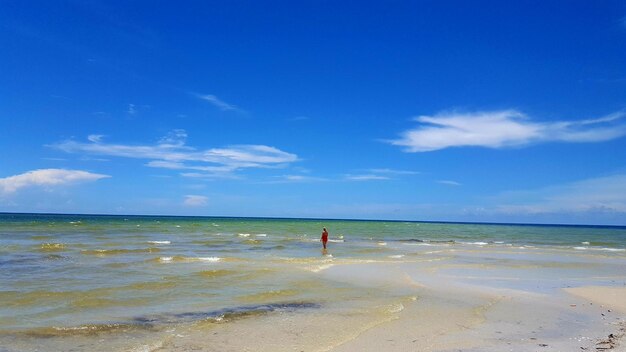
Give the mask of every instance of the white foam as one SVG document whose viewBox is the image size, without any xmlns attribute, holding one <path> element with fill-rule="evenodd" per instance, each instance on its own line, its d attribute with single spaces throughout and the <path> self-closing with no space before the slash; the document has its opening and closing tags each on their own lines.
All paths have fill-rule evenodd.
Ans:
<svg viewBox="0 0 626 352">
<path fill-rule="evenodd" d="M 481 246 L 488 245 L 488 243 L 486 242 L 468 242 L 470 243 L 466 243 L 468 244 Z"/>
<path fill-rule="evenodd" d="M 171 262 L 173 259 L 173 257 L 160 257 L 159 260 L 163 262 Z"/>
<path fill-rule="evenodd" d="M 406 255 L 390 255 L 389 258 L 394 258 L 398 259 L 396 258 L 401 258 L 405 256 Z"/>
<path fill-rule="evenodd" d="M 601 247 L 603 248 L 597 247 L 573 247 L 574 249 L 581 250 L 588 250 L 599 251 L 618 252 L 622 252 L 626 251 L 626 249 L 622 248 L 613 248 Z"/>
<path fill-rule="evenodd" d="M 313 267 L 309 269 L 310 271 L 316 273 L 327 269 L 335 265 L 333 264 L 324 264 L 322 265 L 318 265 L 320 266 Z"/>
<path fill-rule="evenodd" d="M 622 248 L 609 248 L 603 247 L 605 248 L 590 247 L 592 248 L 587 248 L 594 251 L 617 252 L 622 252 L 626 251 L 626 249 Z"/>
<path fill-rule="evenodd" d="M 243 237 L 248 237 L 251 235 L 248 233 L 239 233 L 238 236 Z"/>
<path fill-rule="evenodd" d="M 590 242 L 584 241 L 585 242 L 581 242 L 581 244 L 586 245 L 590 245 Z"/>
<path fill-rule="evenodd" d="M 403 243 L 404 245 L 415 246 L 433 246 L 433 244 L 420 242 L 418 243 Z"/>
<path fill-rule="evenodd" d="M 388 244 L 385 242 L 378 242 L 377 244 L 382 246 L 386 246 Z"/>
<path fill-rule="evenodd" d="M 148 241 L 148 243 L 153 244 L 171 244 L 171 241 L 163 240 L 161 241 Z"/>
<path fill-rule="evenodd" d="M 622 252 L 626 251 L 626 249 L 622 248 L 600 248 L 596 250 L 599 250 L 615 252 Z"/>
<path fill-rule="evenodd" d="M 388 311 L 390 313 L 398 313 L 404 310 L 404 305 L 400 303 L 396 304 L 393 304 L 389 306 Z"/>
<path fill-rule="evenodd" d="M 267 234 L 261 233 L 262 234 L 257 234 L 254 236 L 259 237 L 267 237 Z"/>
<path fill-rule="evenodd" d="M 222 259 L 218 257 L 201 257 L 197 260 L 208 262 L 218 262 Z"/>
</svg>

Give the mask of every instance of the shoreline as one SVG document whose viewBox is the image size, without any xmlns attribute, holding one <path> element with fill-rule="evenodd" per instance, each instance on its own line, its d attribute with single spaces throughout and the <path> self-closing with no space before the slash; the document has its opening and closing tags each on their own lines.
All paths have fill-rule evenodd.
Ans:
<svg viewBox="0 0 626 352">
<path fill-rule="evenodd" d="M 198 314 L 199 319 L 168 323 L 155 330 L 145 329 L 134 331 L 115 329 L 100 331 L 87 331 L 68 329 L 57 335 L 43 336 L 41 348 L 61 351 L 66 344 L 87 346 L 94 344 L 89 350 L 95 350 L 101 340 L 108 341 L 106 350 L 123 352 L 234 351 L 289 351 L 296 350 L 322 352 L 381 351 L 400 351 L 449 352 L 461 350 L 469 352 L 498 352 L 507 349 L 514 351 L 625 351 L 626 315 L 620 297 L 626 297 L 626 287 L 584 286 L 560 289 L 550 294 L 506 288 L 496 288 L 429 278 L 427 285 L 413 279 L 416 274 L 425 278 L 428 270 L 407 271 L 406 266 L 387 263 L 370 263 L 364 265 L 352 264 L 333 266 L 318 272 L 319 277 L 328 280 L 346 281 L 369 292 L 356 297 L 356 301 L 329 300 L 309 309 L 273 309 L 254 314 L 244 314 L 222 321 L 213 317 L 205 318 Z M 26 348 L 5 351 L 31 350 L 32 346 L 23 341 L 16 345 Z"/>
</svg>

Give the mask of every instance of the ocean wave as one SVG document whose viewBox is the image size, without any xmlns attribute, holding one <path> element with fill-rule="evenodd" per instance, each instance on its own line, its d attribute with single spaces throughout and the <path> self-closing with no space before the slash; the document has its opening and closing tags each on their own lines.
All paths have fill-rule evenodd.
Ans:
<svg viewBox="0 0 626 352">
<path fill-rule="evenodd" d="M 171 244 L 171 241 L 165 240 L 155 240 L 153 241 L 149 241 L 146 243 L 153 244 Z"/>
<path fill-rule="evenodd" d="M 45 327 L 32 329 L 20 332 L 19 334 L 31 337 L 46 338 L 73 336 L 88 336 L 97 335 L 105 333 L 125 332 L 139 328 L 151 328 L 151 325 L 135 324 L 111 323 L 109 324 L 90 324 L 72 327 L 59 327 L 55 326 L 51 327 Z"/>
<path fill-rule="evenodd" d="M 299 293 L 297 290 L 289 289 L 285 289 L 281 290 L 274 290 L 257 293 L 246 295 L 236 297 L 238 300 L 248 302 L 263 302 L 285 297 L 295 296 Z"/>
<path fill-rule="evenodd" d="M 163 263 L 178 262 L 187 262 L 185 263 L 194 262 L 218 262 L 223 260 L 223 258 L 217 257 L 196 257 L 174 256 L 167 256 L 165 257 L 160 257 L 156 259 L 158 261 Z"/>
<path fill-rule="evenodd" d="M 107 334 L 124 333 L 135 331 L 157 331 L 161 326 L 189 322 L 200 324 L 211 323 L 225 323 L 244 318 L 262 315 L 278 311 L 284 311 L 288 312 L 303 309 L 313 309 L 320 308 L 319 303 L 307 302 L 288 302 L 284 303 L 275 303 L 240 306 L 205 312 L 188 312 L 173 314 L 165 314 L 135 317 L 129 322 L 91 323 L 74 326 L 56 326 L 31 328 L 23 330 L 15 330 L 10 333 L 20 336 L 40 338 L 48 338 L 78 336 L 98 336 Z"/>
<path fill-rule="evenodd" d="M 143 290 L 147 290 L 154 291 L 152 290 L 170 289 L 176 287 L 176 282 L 169 279 L 159 281 L 154 281 L 138 282 L 125 286 L 121 287 L 120 289 Z"/>
<path fill-rule="evenodd" d="M 45 243 L 40 245 L 39 250 L 43 252 L 56 251 L 62 251 L 66 249 L 66 245 L 62 243 Z"/>
<path fill-rule="evenodd" d="M 156 253 L 161 251 L 159 248 L 151 247 L 150 248 L 132 249 L 105 249 L 85 250 L 81 251 L 81 254 L 88 255 L 104 256 L 111 255 L 129 254 L 134 253 Z"/>
<path fill-rule="evenodd" d="M 194 322 L 201 325 L 205 324 L 224 323 L 243 318 L 261 315 L 276 311 L 293 311 L 301 309 L 309 309 L 320 308 L 319 304 L 311 302 L 298 302 L 276 303 L 248 305 L 203 312 L 188 312 L 173 314 L 166 314 L 147 316 L 143 316 L 132 319 L 138 326 L 149 327 L 154 327 L 160 324 L 174 324 L 186 322 Z"/>
<path fill-rule="evenodd" d="M 403 243 L 403 245 L 412 246 L 434 246 L 433 244 L 424 242 L 419 242 L 417 243 Z"/>
<path fill-rule="evenodd" d="M 397 304 L 392 304 L 386 307 L 385 308 L 386 311 L 393 314 L 398 313 L 404 310 L 405 308 L 403 304 L 401 303 L 395 303 Z"/>
<path fill-rule="evenodd" d="M 232 270 L 222 269 L 216 269 L 212 270 L 208 270 L 197 272 L 196 275 L 201 276 L 207 278 L 211 278 L 227 276 L 236 274 L 237 272 Z"/>
<path fill-rule="evenodd" d="M 474 245 L 481 246 L 490 245 L 488 244 L 490 243 L 481 241 L 478 241 L 474 242 L 460 242 L 463 244 L 470 245 Z"/>
<path fill-rule="evenodd" d="M 598 247 L 593 247 L 575 246 L 577 247 L 573 247 L 573 249 L 580 250 L 598 251 L 617 252 L 622 252 L 626 251 L 626 249 L 624 248 L 618 248 Z"/>
<path fill-rule="evenodd" d="M 325 264 L 314 266 L 312 266 L 308 267 L 308 270 L 314 273 L 317 273 L 328 269 L 334 266 L 334 264 L 332 264 L 328 263 L 330 264 Z"/>
</svg>

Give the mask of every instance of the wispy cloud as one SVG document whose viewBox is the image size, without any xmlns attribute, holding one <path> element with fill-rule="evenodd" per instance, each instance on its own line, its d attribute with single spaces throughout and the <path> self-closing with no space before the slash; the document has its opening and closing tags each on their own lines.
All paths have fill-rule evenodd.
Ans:
<svg viewBox="0 0 626 352">
<path fill-rule="evenodd" d="M 134 145 L 105 143 L 101 135 L 90 135 L 87 142 L 80 142 L 69 140 L 54 144 L 48 146 L 70 153 L 81 153 L 148 160 L 146 165 L 150 167 L 183 170 L 202 171 L 205 175 L 225 175 L 243 168 L 265 168 L 282 166 L 298 160 L 297 155 L 282 151 L 274 147 L 263 145 L 235 145 L 222 148 L 214 148 L 203 150 L 199 150 L 186 144 L 187 133 L 183 130 L 174 130 L 153 145 Z"/>
<path fill-rule="evenodd" d="M 369 169 L 368 172 L 376 174 L 398 175 L 415 175 L 420 174 L 420 172 L 407 170 L 397 170 L 385 168 L 375 168 L 373 169 Z"/>
<path fill-rule="evenodd" d="M 275 176 L 273 180 L 268 183 L 301 183 L 318 182 L 322 182 L 329 181 L 329 179 L 325 178 L 311 176 L 301 175 L 283 175 L 279 176 Z"/>
<path fill-rule="evenodd" d="M 208 197 L 199 195 L 186 195 L 184 201 L 183 200 L 183 205 L 191 207 L 199 207 L 207 205 L 208 201 Z"/>
<path fill-rule="evenodd" d="M 137 111 L 135 104 L 128 104 L 127 114 L 128 113 L 130 115 L 134 115 L 138 112 Z"/>
<path fill-rule="evenodd" d="M 574 121 L 542 122 L 534 122 L 525 114 L 516 110 L 493 111 L 469 113 L 446 112 L 431 116 L 422 116 L 415 118 L 419 126 L 401 133 L 401 138 L 389 141 L 391 144 L 403 147 L 406 152 L 428 152 L 453 147 L 473 147 L 500 148 L 515 146 L 522 146 L 542 142 L 598 142 L 611 140 L 626 135 L 626 124 L 621 120 L 626 114 L 623 110 L 600 118 Z"/>
<path fill-rule="evenodd" d="M 409 175 L 414 175 L 419 174 L 419 172 L 406 170 L 398 170 L 386 168 L 371 168 L 373 169 L 361 170 L 366 172 L 365 173 L 353 174 L 347 174 L 343 175 L 343 181 L 374 181 L 389 180 Z"/>
<path fill-rule="evenodd" d="M 6 195 L 14 193 L 23 188 L 39 186 L 49 187 L 67 185 L 85 182 L 95 181 L 104 178 L 111 177 L 107 175 L 92 173 L 86 171 L 61 169 L 40 169 L 4 178 L 0 178 L 0 195 Z"/>
<path fill-rule="evenodd" d="M 216 96 L 211 94 L 201 95 L 203 94 L 193 94 L 200 99 L 208 102 L 223 111 L 242 111 L 241 109 L 234 105 L 226 102 L 220 99 Z"/>
<path fill-rule="evenodd" d="M 305 116 L 297 116 L 287 119 L 287 121 L 305 121 L 310 119 L 309 117 Z"/>
<path fill-rule="evenodd" d="M 389 180 L 390 178 L 391 177 L 380 175 L 373 174 L 369 174 L 353 175 L 349 174 L 344 176 L 345 180 L 354 181 L 362 181 L 383 180 Z"/>
<path fill-rule="evenodd" d="M 494 198 L 497 212 L 511 214 L 574 213 L 581 213 L 598 211 L 620 213 L 626 214 L 626 174 L 617 174 L 615 175 L 607 176 L 583 180 L 562 185 L 527 191 L 506 192 Z"/>
<path fill-rule="evenodd" d="M 453 186 L 461 186 L 461 183 L 455 181 L 449 180 L 440 180 L 436 182 L 444 185 Z"/>
</svg>

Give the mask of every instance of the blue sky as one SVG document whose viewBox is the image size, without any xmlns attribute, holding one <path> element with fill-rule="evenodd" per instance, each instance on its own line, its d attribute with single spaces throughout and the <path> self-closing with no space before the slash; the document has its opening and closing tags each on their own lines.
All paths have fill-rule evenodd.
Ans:
<svg viewBox="0 0 626 352">
<path fill-rule="evenodd" d="M 365 2 L 359 1 L 218 1 L 160 2 L 136 1 L 7 1 L 0 1 L 0 211 L 82 213 L 297 217 L 593 224 L 626 224 L 626 4 L 622 1 L 410 1 Z"/>
</svg>

